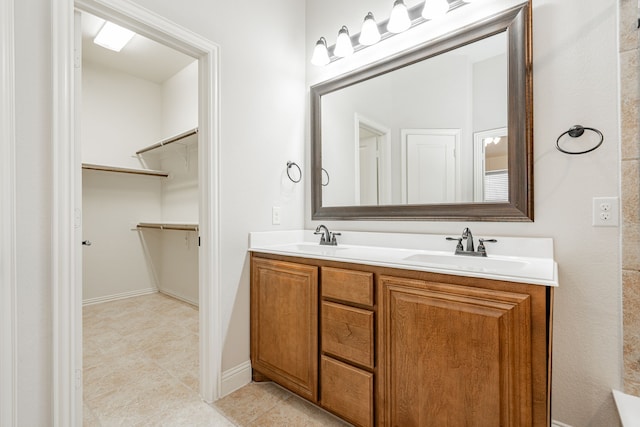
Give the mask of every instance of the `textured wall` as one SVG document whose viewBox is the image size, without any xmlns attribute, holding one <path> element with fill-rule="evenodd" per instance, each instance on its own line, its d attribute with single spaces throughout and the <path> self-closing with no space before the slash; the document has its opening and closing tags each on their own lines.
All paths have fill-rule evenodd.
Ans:
<svg viewBox="0 0 640 427">
<path fill-rule="evenodd" d="M 622 219 L 622 242 L 623 246 L 622 263 L 623 296 L 624 372 L 625 392 L 640 396 L 640 238 L 640 207 L 639 196 L 640 180 L 639 176 L 640 138 L 639 100 L 640 101 L 639 42 L 637 25 L 638 11 L 638 3 L 634 0 L 620 0 L 619 24 L 620 34 L 620 78 L 621 123 Z"/>
</svg>

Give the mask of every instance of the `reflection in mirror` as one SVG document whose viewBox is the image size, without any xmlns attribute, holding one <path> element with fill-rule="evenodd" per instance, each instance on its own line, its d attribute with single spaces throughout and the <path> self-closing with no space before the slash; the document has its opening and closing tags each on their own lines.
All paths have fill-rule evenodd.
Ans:
<svg viewBox="0 0 640 427">
<path fill-rule="evenodd" d="M 529 221 L 533 219 L 532 162 L 532 98 L 530 22 L 530 2 L 502 12 L 408 51 L 311 87 L 312 183 L 312 219 L 420 219 L 498 221 Z M 332 180 L 325 186 L 324 171 Z"/>
<path fill-rule="evenodd" d="M 447 203 L 480 201 L 474 197 L 474 135 L 482 130 L 507 127 L 507 35 L 503 32 L 386 74 L 350 86 L 323 96 L 321 101 L 323 142 L 322 149 L 322 166 L 333 171 L 332 184 L 323 188 L 323 206 L 386 205 Z"/>
<path fill-rule="evenodd" d="M 479 132 L 474 133 L 474 200 L 477 202 L 493 202 L 508 201 L 508 143 L 507 128 L 496 129 Z"/>
</svg>

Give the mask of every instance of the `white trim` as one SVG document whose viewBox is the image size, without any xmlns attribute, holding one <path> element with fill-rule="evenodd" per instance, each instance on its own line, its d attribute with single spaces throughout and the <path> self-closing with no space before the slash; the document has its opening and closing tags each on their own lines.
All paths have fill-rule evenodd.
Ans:
<svg viewBox="0 0 640 427">
<path fill-rule="evenodd" d="M 191 298 L 184 297 L 174 292 L 166 290 L 158 289 L 158 292 L 165 295 L 188 304 L 192 305 L 198 309 L 199 305 L 198 301 Z"/>
<path fill-rule="evenodd" d="M 252 382 L 252 370 L 250 360 L 243 363 L 222 373 L 222 380 L 221 397 L 229 394 Z"/>
<path fill-rule="evenodd" d="M 157 293 L 160 291 L 156 288 L 148 288 L 146 289 L 126 292 L 99 297 L 92 298 L 83 300 L 82 305 L 85 306 L 97 304 L 130 298 L 140 296 Z"/>
<path fill-rule="evenodd" d="M 14 0 L 3 0 L 0 5 L 0 91 L 1 95 L 0 100 L 0 237 L 0 299 L 0 379 L 0 426 L 17 427 L 17 329 L 16 290 L 17 285 L 16 272 L 16 233 L 15 148 L 15 84 L 14 25 Z"/>
<path fill-rule="evenodd" d="M 219 100 L 219 46 L 130 1 L 120 0 L 76 0 L 75 5 L 84 10 L 123 24 L 136 32 L 199 59 L 199 130 L 198 137 L 200 198 L 209 202 L 201 203 L 199 213 L 201 244 L 199 256 L 200 332 L 200 392 L 205 401 L 212 402 L 220 396 L 222 342 L 219 289 L 220 285 L 219 164 L 220 115 Z M 81 320 L 75 318 L 73 308 L 81 306 L 78 287 L 81 279 L 73 276 L 79 243 L 73 240 L 73 218 L 79 203 L 73 196 L 77 180 L 74 165 L 81 163 L 73 158 L 76 141 L 74 134 L 73 73 L 72 51 L 74 0 L 52 0 L 53 80 L 53 204 L 53 286 L 54 290 L 53 371 L 53 426 L 73 427 L 81 424 L 81 397 L 73 386 L 74 368 L 81 368 L 81 361 L 73 357 L 82 344 L 78 334 Z"/>
</svg>

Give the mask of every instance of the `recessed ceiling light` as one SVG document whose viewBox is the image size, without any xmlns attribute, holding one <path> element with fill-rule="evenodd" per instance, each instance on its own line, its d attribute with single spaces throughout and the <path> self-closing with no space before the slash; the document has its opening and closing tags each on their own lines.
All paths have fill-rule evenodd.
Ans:
<svg viewBox="0 0 640 427">
<path fill-rule="evenodd" d="M 117 25 L 107 20 L 94 39 L 94 43 L 111 50 L 118 52 L 131 40 L 136 33 L 132 31 Z"/>
</svg>

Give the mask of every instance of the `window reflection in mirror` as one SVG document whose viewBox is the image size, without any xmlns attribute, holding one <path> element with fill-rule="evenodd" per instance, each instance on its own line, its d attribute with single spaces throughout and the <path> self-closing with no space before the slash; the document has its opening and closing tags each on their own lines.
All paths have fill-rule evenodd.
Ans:
<svg viewBox="0 0 640 427">
<path fill-rule="evenodd" d="M 494 157 L 507 158 L 506 141 L 508 114 L 507 90 L 508 84 L 507 51 L 508 43 L 506 34 L 502 32 L 478 41 L 325 95 L 321 98 L 322 165 L 331 175 L 331 184 L 322 188 L 323 206 L 350 206 L 485 202 L 508 200 L 507 168 L 498 169 L 492 165 Z M 480 150 L 476 147 L 476 137 L 483 132 L 503 129 L 504 140 Z M 500 182 L 495 192 L 493 182 Z"/>
</svg>

